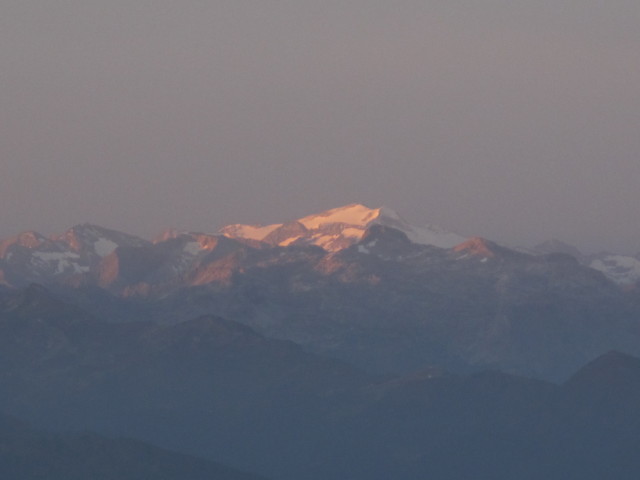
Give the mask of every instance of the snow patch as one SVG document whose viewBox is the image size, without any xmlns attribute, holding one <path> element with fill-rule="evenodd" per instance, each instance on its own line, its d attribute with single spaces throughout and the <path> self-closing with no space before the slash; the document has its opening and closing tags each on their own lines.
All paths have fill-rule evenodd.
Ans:
<svg viewBox="0 0 640 480">
<path fill-rule="evenodd" d="M 363 228 L 357 228 L 349 227 L 351 228 L 346 228 L 342 230 L 342 235 L 351 238 L 357 239 L 357 240 L 361 239 L 364 234 L 365 229 Z"/>
<path fill-rule="evenodd" d="M 399 222 L 405 222 L 396 211 L 384 206 L 379 209 L 379 216 L 382 217 L 387 218 L 385 219 L 395 220 Z"/>
<path fill-rule="evenodd" d="M 82 267 L 72 260 L 79 259 L 79 255 L 72 252 L 33 252 L 32 256 L 47 264 L 56 263 L 56 269 L 55 273 L 59 274 L 63 273 L 67 270 L 71 269 L 76 273 L 80 273 L 88 271 L 88 267 Z"/>
<path fill-rule="evenodd" d="M 369 254 L 370 252 L 366 247 L 362 245 L 358 245 L 358 252 L 361 253 L 365 254 Z"/>
<path fill-rule="evenodd" d="M 104 257 L 112 253 L 118 246 L 118 244 L 112 241 L 105 238 L 101 238 L 94 242 L 94 249 L 95 253 L 101 257 Z"/>
<path fill-rule="evenodd" d="M 32 255 L 46 262 L 62 260 L 77 259 L 79 258 L 79 254 L 71 252 L 41 252 L 35 251 Z"/>
<path fill-rule="evenodd" d="M 329 246 L 331 242 L 332 242 L 337 239 L 338 235 L 322 235 L 318 237 L 317 236 L 313 243 L 324 248 Z"/>
<path fill-rule="evenodd" d="M 198 253 L 203 250 L 199 242 L 187 242 L 183 248 L 183 252 L 187 253 L 194 256 L 198 254 Z"/>
<path fill-rule="evenodd" d="M 183 248 L 182 251 L 189 254 L 190 255 L 196 255 L 202 251 L 202 247 L 201 247 L 199 242 L 187 242 Z"/>
<path fill-rule="evenodd" d="M 465 241 L 466 238 L 454 233 L 447 232 L 437 227 L 429 225 L 424 227 L 417 227 L 406 225 L 402 229 L 405 233 L 411 242 L 419 244 L 430 245 L 442 248 L 451 248 Z"/>
<path fill-rule="evenodd" d="M 278 244 L 280 246 L 285 247 L 290 245 L 300 238 L 302 237 L 298 235 L 299 236 L 294 236 L 287 239 L 283 241 Z"/>
<path fill-rule="evenodd" d="M 282 224 L 275 224 L 263 226 L 235 224 L 224 227 L 221 231 L 222 234 L 230 238 L 241 238 L 261 241 L 273 231 L 282 226 Z"/>
<path fill-rule="evenodd" d="M 342 207 L 335 208 L 316 215 L 307 216 L 298 221 L 308 229 L 314 230 L 326 224 L 339 223 L 343 223 L 349 225 L 356 225 L 364 227 L 380 215 L 380 209 L 371 209 L 363 205 L 357 204 L 353 204 Z"/>
<path fill-rule="evenodd" d="M 615 282 L 622 285 L 626 285 L 634 283 L 640 280 L 640 260 L 633 257 L 621 255 L 608 255 L 592 261 L 589 266 L 594 269 L 602 272 L 609 278 Z"/>
</svg>

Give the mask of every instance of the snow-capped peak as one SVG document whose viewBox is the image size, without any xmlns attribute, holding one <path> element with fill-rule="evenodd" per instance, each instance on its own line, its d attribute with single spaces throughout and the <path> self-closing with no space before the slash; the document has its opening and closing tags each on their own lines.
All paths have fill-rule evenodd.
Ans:
<svg viewBox="0 0 640 480">
<path fill-rule="evenodd" d="M 373 209 L 361 204 L 355 203 L 307 216 L 286 224 L 274 224 L 265 226 L 243 225 L 238 224 L 225 227 L 219 232 L 231 238 L 257 240 L 283 246 L 295 244 L 311 244 L 320 246 L 329 251 L 337 251 L 352 245 L 361 239 L 369 227 L 376 224 L 390 227 L 403 231 L 412 242 L 446 248 L 450 248 L 464 241 L 464 237 L 443 230 L 435 226 L 416 227 L 407 222 L 391 208 L 383 207 Z M 291 227 L 297 225 L 296 229 Z"/>
<path fill-rule="evenodd" d="M 393 210 L 386 207 L 381 207 L 379 216 L 373 223 L 395 228 L 404 232 L 411 242 L 419 244 L 430 245 L 442 248 L 451 248 L 465 241 L 465 237 L 445 230 L 435 225 L 415 226 L 409 223 Z"/>
</svg>

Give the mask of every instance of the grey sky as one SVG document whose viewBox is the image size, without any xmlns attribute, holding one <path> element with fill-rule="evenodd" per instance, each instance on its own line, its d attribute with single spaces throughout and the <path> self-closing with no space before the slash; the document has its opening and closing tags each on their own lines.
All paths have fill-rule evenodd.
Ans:
<svg viewBox="0 0 640 480">
<path fill-rule="evenodd" d="M 478 235 L 513 244 L 530 244 L 557 236 L 588 251 L 603 248 L 631 253 L 640 252 L 640 2 L 628 0 L 447 1 L 165 0 L 0 0 L 0 238 L 32 228 L 48 235 L 86 221 L 150 237 L 167 226 L 212 231 L 227 223 L 276 222 L 352 202 L 390 206 L 415 224 L 431 222 L 466 235 Z"/>
</svg>

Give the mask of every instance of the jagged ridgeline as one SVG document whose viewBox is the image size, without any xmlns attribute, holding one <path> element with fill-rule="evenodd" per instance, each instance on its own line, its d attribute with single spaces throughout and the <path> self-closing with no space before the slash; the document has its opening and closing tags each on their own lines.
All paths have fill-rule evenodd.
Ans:
<svg viewBox="0 0 640 480">
<path fill-rule="evenodd" d="M 488 368 L 559 381 L 593 358 L 611 349 L 640 354 L 639 303 L 635 287 L 636 259 L 612 255 L 590 258 L 559 242 L 548 242 L 531 251 L 509 248 L 479 237 L 466 238 L 434 226 L 414 227 L 388 208 L 372 209 L 356 203 L 286 223 L 261 226 L 229 225 L 214 234 L 168 231 L 153 242 L 86 223 L 72 228 L 65 234 L 48 238 L 30 231 L 0 243 L 0 271 L 6 288 L 21 288 L 35 282 L 41 284 L 99 318 L 109 321 L 149 320 L 172 325 L 202 315 L 215 315 L 247 325 L 270 337 L 293 341 L 312 352 L 340 359 L 373 373 L 406 372 L 431 364 L 462 373 Z"/>
</svg>

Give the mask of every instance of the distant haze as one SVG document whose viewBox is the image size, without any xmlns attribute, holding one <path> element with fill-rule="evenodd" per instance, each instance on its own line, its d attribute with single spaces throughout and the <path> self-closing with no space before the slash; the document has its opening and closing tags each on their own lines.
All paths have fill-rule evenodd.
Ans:
<svg viewBox="0 0 640 480">
<path fill-rule="evenodd" d="M 282 222 L 348 203 L 392 207 L 413 224 L 433 223 L 464 235 L 479 235 L 508 244 L 531 245 L 554 236 L 587 251 L 606 249 L 630 254 L 640 251 L 640 5 L 637 0 L 444 1 L 169 0 L 0 0 L 0 238 L 31 229 L 50 235 L 86 221 L 148 237 L 167 227 L 211 232 L 228 223 Z"/>
</svg>

